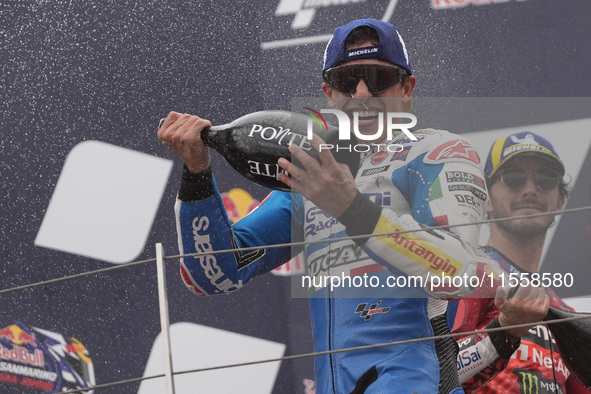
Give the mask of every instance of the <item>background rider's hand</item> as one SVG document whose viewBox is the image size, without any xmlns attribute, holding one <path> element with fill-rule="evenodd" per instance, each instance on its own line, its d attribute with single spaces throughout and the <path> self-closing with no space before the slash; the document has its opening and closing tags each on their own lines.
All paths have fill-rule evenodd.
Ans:
<svg viewBox="0 0 591 394">
<path fill-rule="evenodd" d="M 290 174 L 292 178 L 282 173 L 278 173 L 278 179 L 286 184 L 294 191 L 301 194 L 325 212 L 336 218 L 340 217 L 345 210 L 350 206 L 358 192 L 354 177 L 346 164 L 337 163 L 329 149 L 320 150 L 319 146 L 325 142 L 317 135 L 309 141 L 318 153 L 321 163 L 309 155 L 301 148 L 294 144 L 290 144 L 290 152 L 304 167 L 303 169 L 291 164 L 291 162 L 284 158 L 279 159 L 278 165 Z"/>
<path fill-rule="evenodd" d="M 538 322 L 542 321 L 548 311 L 550 302 L 544 288 L 536 287 L 529 285 L 527 286 L 521 286 L 512 298 L 506 299 L 509 289 L 499 287 L 496 294 L 495 305 L 500 311 L 498 318 L 499 325 L 503 327 L 514 325 Z M 505 331 L 515 337 L 520 337 L 527 332 L 533 325 L 529 327 L 509 329 Z"/>
<path fill-rule="evenodd" d="M 158 130 L 158 137 L 168 148 L 182 159 L 191 173 L 199 173 L 205 171 L 210 165 L 211 156 L 208 148 L 206 147 L 201 139 L 201 131 L 205 128 L 211 126 L 211 122 L 193 115 L 170 112 L 164 122 Z"/>
</svg>

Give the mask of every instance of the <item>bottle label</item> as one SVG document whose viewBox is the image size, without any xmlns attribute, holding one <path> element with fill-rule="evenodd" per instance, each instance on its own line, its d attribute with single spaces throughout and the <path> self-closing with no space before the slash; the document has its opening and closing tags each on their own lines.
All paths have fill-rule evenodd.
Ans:
<svg viewBox="0 0 591 394">
<path fill-rule="evenodd" d="M 260 162 L 252 160 L 248 160 L 249 169 L 250 173 L 258 176 L 269 177 L 277 179 L 277 175 L 280 171 L 287 175 L 287 172 L 282 169 L 278 164 L 272 164 Z"/>
<path fill-rule="evenodd" d="M 260 138 L 266 141 L 274 141 L 279 145 L 287 146 L 291 144 L 298 144 L 302 149 L 310 151 L 312 147 L 305 135 L 303 135 L 291 132 L 289 128 L 284 128 L 281 126 L 276 127 L 254 124 L 248 134 L 248 137 L 255 138 Z"/>
</svg>

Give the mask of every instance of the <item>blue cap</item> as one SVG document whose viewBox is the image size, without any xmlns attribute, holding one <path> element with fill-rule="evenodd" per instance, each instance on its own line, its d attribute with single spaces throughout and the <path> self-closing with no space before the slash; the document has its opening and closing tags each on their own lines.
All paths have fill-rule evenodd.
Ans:
<svg viewBox="0 0 591 394">
<path fill-rule="evenodd" d="M 547 159 L 562 176 L 565 172 L 565 167 L 552 145 L 548 140 L 529 131 L 521 132 L 496 140 L 491 147 L 485 166 L 484 171 L 486 178 L 489 179 L 496 173 L 498 169 L 508 161 L 516 156 L 525 154 L 534 155 Z"/>
<path fill-rule="evenodd" d="M 398 66 L 406 70 L 412 76 L 412 67 L 409 60 L 404 42 L 394 26 L 390 23 L 374 19 L 360 19 L 351 22 L 346 25 L 337 27 L 325 50 L 324 59 L 323 73 L 330 68 L 335 67 L 343 63 L 359 59 L 373 59 L 382 60 Z M 379 44 L 371 47 L 361 48 L 350 50 L 345 50 L 345 40 L 352 30 L 361 26 L 367 26 L 375 30 L 379 37 Z"/>
</svg>

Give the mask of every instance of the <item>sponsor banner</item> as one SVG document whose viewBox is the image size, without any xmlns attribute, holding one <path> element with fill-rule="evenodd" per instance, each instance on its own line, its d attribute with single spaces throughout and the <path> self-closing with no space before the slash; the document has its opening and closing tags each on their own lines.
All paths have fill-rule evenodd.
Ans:
<svg viewBox="0 0 591 394">
<path fill-rule="evenodd" d="M 402 234 L 394 233 L 384 237 L 380 240 L 390 248 L 397 251 L 412 260 L 422 265 L 430 271 L 436 276 L 441 276 L 452 277 L 461 271 L 462 265 L 459 261 L 437 249 L 433 246 L 423 241 L 419 238 L 411 234 Z M 401 227 L 393 226 L 394 232 L 402 232 L 406 230 Z M 378 226 L 375 231 L 380 232 Z"/>
<path fill-rule="evenodd" d="M 95 385 L 94 370 L 92 361 L 86 348 L 80 341 L 75 338 L 66 339 L 58 333 L 37 328 L 31 328 L 19 321 L 0 329 L 0 386 L 4 384 L 19 386 L 23 389 L 35 389 L 41 392 L 55 393 L 75 389 L 83 389 Z M 83 391 L 88 394 L 93 393 L 93 390 Z"/>
<path fill-rule="evenodd" d="M 274 17 L 266 20 L 262 37 L 261 49 L 273 49 L 315 43 L 327 43 L 335 27 L 350 22 L 354 15 L 363 15 L 363 17 L 385 20 L 390 20 L 394 12 L 398 0 L 281 0 L 274 4 L 269 2 L 267 7 L 275 7 Z"/>
<path fill-rule="evenodd" d="M 526 1 L 524 0 L 431 0 L 431 4 L 432 8 L 436 10 L 458 8 L 462 8 L 471 5 L 478 6 L 485 5 L 489 5 L 502 4 L 510 2 L 517 3 L 515 2 Z"/>
</svg>

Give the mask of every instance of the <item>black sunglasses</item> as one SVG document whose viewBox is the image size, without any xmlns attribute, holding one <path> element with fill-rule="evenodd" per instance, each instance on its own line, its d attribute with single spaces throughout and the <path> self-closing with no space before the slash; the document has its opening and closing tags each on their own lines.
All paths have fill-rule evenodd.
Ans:
<svg viewBox="0 0 591 394">
<path fill-rule="evenodd" d="M 370 92 L 374 95 L 381 93 L 400 83 L 407 74 L 405 70 L 399 67 L 392 65 L 361 64 L 351 65 L 340 66 L 328 69 L 324 74 L 324 81 L 332 88 L 344 94 L 350 95 L 354 94 L 360 79 L 364 80 Z"/>
<path fill-rule="evenodd" d="M 537 188 L 541 190 L 548 191 L 553 190 L 559 184 L 561 177 L 559 174 L 551 170 L 541 169 L 533 174 L 534 176 L 534 182 Z M 504 185 L 513 190 L 517 190 L 523 187 L 526 184 L 529 174 L 523 171 L 514 169 L 506 171 L 501 174 L 500 177 Z"/>
</svg>

